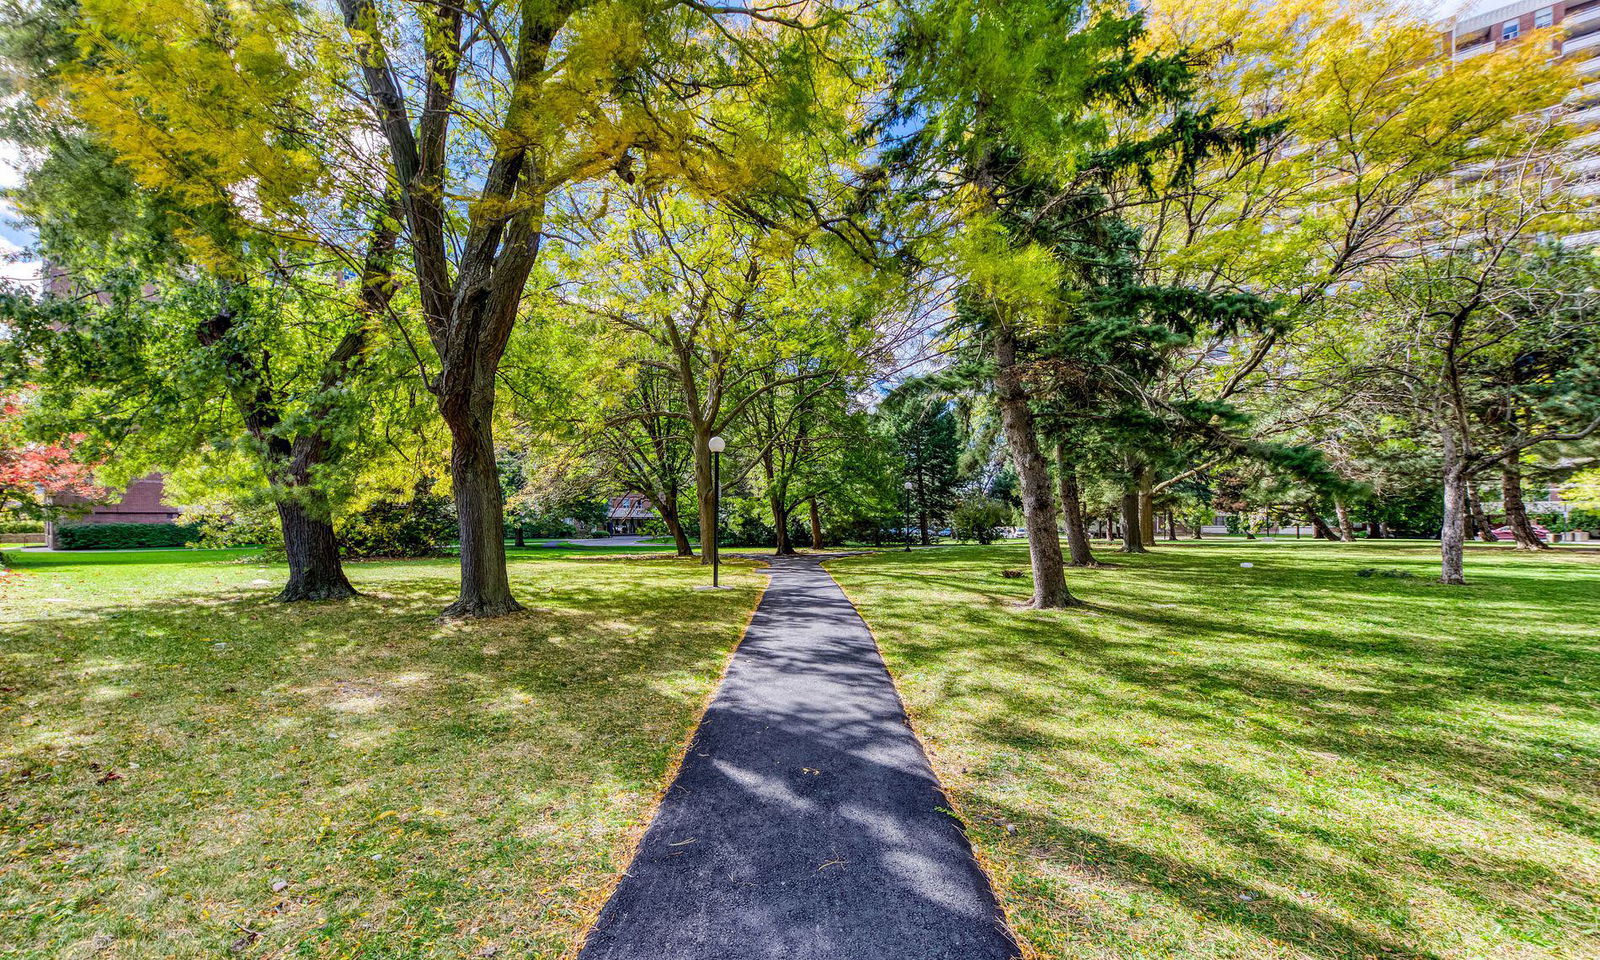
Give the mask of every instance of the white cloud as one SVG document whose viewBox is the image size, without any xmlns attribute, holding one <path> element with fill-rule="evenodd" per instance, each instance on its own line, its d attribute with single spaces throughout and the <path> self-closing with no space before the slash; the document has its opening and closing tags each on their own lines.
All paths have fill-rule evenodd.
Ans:
<svg viewBox="0 0 1600 960">
<path fill-rule="evenodd" d="M 20 185 L 24 163 L 21 149 L 14 143 L 6 141 L 0 141 L 0 189 L 9 189 Z"/>
<path fill-rule="evenodd" d="M 35 260 L 0 262 L 0 284 L 24 286 L 37 292 L 41 287 L 43 262 Z"/>
</svg>

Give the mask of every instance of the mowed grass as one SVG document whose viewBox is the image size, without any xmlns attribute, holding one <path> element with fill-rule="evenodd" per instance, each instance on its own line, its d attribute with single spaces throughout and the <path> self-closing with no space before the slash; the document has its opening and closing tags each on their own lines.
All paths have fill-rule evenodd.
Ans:
<svg viewBox="0 0 1600 960">
<path fill-rule="evenodd" d="M 247 561 L 250 551 L 156 551 L 94 554 L 7 554 L 16 567 L 0 578 L 0 956 L 23 958 L 356 957 L 558 957 L 571 950 L 620 869 L 757 599 L 760 577 L 745 563 L 724 570 L 731 592 L 694 592 L 708 577 L 696 563 L 664 559 L 583 559 L 572 551 L 544 551 L 512 561 L 513 585 L 530 612 L 494 622 L 442 625 L 433 621 L 457 584 L 453 562 L 361 563 L 348 569 L 365 599 L 292 608 L 272 603 L 284 570 Z"/>
<path fill-rule="evenodd" d="M 1129 558 L 1100 549 L 1110 568 L 1069 572 L 1069 584 L 1091 606 L 1067 612 L 1024 612 L 1012 606 L 1029 594 L 1028 580 L 1002 578 L 1002 569 L 1028 567 L 1024 547 L 962 547 L 841 560 L 828 564 L 878 636 L 919 729 L 1020 934 L 1035 956 L 1058 958 L 1439 958 L 1485 960 L 1600 957 L 1600 555 L 1525 556 L 1503 549 L 1470 552 L 1467 588 L 1438 586 L 1436 544 L 1335 545 L 1309 541 L 1160 543 L 1153 554 Z M 1356 575 L 1362 568 L 1415 573 L 1415 578 Z"/>
</svg>

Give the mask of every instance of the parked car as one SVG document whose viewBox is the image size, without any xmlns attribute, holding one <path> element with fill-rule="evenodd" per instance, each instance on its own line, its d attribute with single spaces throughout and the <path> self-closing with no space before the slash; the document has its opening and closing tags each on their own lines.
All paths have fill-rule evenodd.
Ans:
<svg viewBox="0 0 1600 960">
<path fill-rule="evenodd" d="M 1514 540 L 1514 535 L 1510 525 L 1504 525 L 1492 531 L 1499 540 L 1508 541 Z M 1547 543 L 1552 541 L 1553 537 L 1549 530 L 1537 523 L 1531 523 L 1533 530 L 1540 540 Z"/>
</svg>

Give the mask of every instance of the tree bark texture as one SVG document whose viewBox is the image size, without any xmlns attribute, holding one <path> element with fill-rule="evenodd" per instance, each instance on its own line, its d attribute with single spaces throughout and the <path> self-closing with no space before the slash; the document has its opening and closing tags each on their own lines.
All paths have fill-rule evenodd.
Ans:
<svg viewBox="0 0 1600 960">
<path fill-rule="evenodd" d="M 497 617 L 524 609 L 511 594 L 506 564 L 502 494 L 493 443 L 492 428 L 494 393 L 491 378 L 459 403 L 449 402 L 441 394 L 441 409 L 448 411 L 444 418 L 452 437 L 451 464 L 452 493 L 457 509 L 460 552 L 460 585 L 457 599 L 442 611 L 442 617 L 453 619 Z"/>
<path fill-rule="evenodd" d="M 1153 481 L 1153 471 L 1141 460 L 1135 465 L 1139 496 L 1140 536 L 1142 545 L 1153 545 L 1156 539 L 1155 528 Z"/>
<path fill-rule="evenodd" d="M 1335 498 L 1334 502 L 1335 512 L 1339 528 L 1340 539 L 1344 542 L 1352 542 L 1356 541 L 1355 530 L 1350 518 L 1348 509 L 1342 498 Z"/>
<path fill-rule="evenodd" d="M 1443 519 L 1441 531 L 1441 582 L 1448 585 L 1464 585 L 1464 538 L 1467 509 L 1465 472 L 1461 452 L 1451 424 L 1445 423 L 1441 432 L 1443 455 Z"/>
<path fill-rule="evenodd" d="M 714 548 L 719 534 L 716 513 L 712 455 L 709 448 L 710 429 L 696 430 L 694 438 L 694 465 L 696 485 L 696 498 L 701 530 L 701 564 L 712 565 Z"/>
<path fill-rule="evenodd" d="M 683 526 L 676 499 L 676 490 L 670 495 L 657 502 L 657 510 L 674 541 L 676 555 L 680 558 L 691 558 L 695 555 L 691 542 Z"/>
<path fill-rule="evenodd" d="M 1514 454 L 1502 460 L 1502 494 L 1507 523 L 1511 529 L 1518 550 L 1536 550 L 1549 549 L 1549 545 L 1539 538 L 1527 514 L 1523 491 L 1521 465 Z"/>
<path fill-rule="evenodd" d="M 1034 591 L 1028 606 L 1038 609 L 1069 607 L 1078 603 L 1066 586 L 1055 506 L 1050 488 L 1048 467 L 1039 445 L 1035 424 L 1017 358 L 1017 345 L 1011 334 L 1002 327 L 995 332 L 996 386 L 1004 428 L 1018 474 L 1029 542 Z"/>
<path fill-rule="evenodd" d="M 1130 458 L 1128 465 L 1130 472 L 1130 479 L 1125 486 L 1121 500 L 1123 541 L 1121 552 L 1128 553 L 1143 553 L 1148 552 L 1143 542 L 1143 527 L 1140 508 L 1140 475 L 1143 467 Z"/>
<path fill-rule="evenodd" d="M 1068 461 L 1064 444 L 1058 443 L 1055 449 L 1061 506 L 1064 520 L 1070 566 L 1089 567 L 1099 565 L 1092 552 L 1089 536 L 1082 509 L 1082 498 L 1075 468 Z"/>
<path fill-rule="evenodd" d="M 1467 496 L 1472 524 L 1475 529 L 1477 538 L 1483 542 L 1493 543 L 1499 540 L 1488 520 L 1482 506 L 1481 499 L 1470 479 L 1467 483 Z"/>
</svg>

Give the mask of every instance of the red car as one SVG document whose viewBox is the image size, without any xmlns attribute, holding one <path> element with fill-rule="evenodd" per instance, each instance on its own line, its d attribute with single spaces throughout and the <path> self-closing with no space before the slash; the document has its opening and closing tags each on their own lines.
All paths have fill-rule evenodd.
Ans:
<svg viewBox="0 0 1600 960">
<path fill-rule="evenodd" d="M 1511 541 L 1515 539 L 1512 529 L 1509 525 L 1504 525 L 1492 530 L 1496 537 L 1502 541 Z M 1551 542 L 1553 538 L 1551 532 L 1538 523 L 1531 523 L 1532 528 L 1539 539 L 1544 542 Z"/>
</svg>

